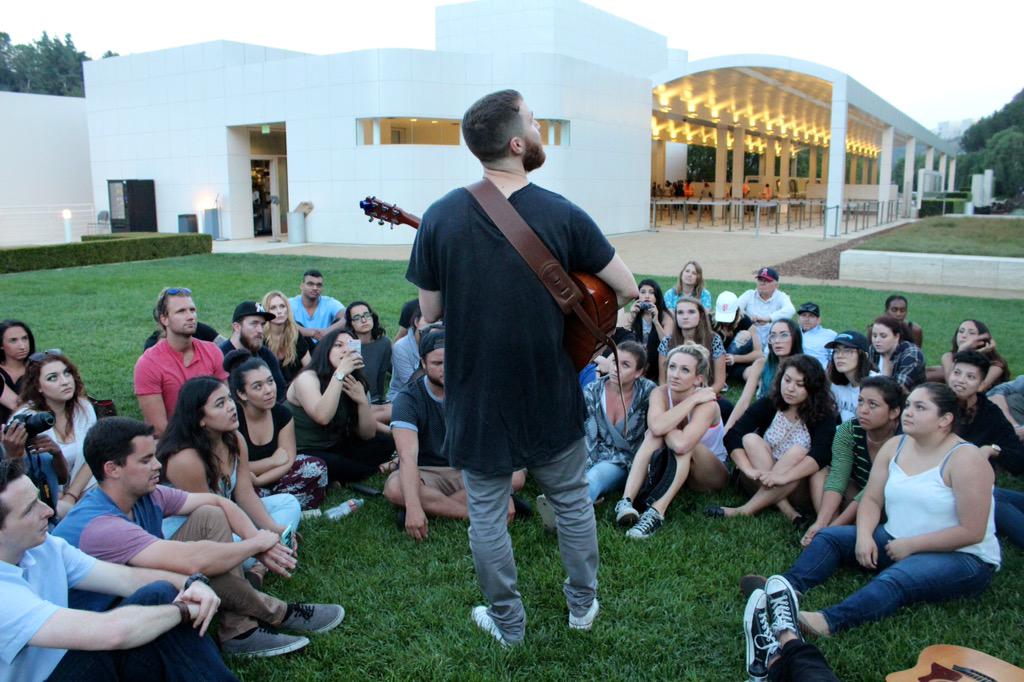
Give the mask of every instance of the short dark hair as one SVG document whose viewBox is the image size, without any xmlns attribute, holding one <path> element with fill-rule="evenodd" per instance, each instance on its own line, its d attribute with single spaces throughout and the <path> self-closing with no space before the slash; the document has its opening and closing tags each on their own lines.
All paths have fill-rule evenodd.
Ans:
<svg viewBox="0 0 1024 682">
<path fill-rule="evenodd" d="M 491 162 L 505 157 L 508 153 L 508 143 L 511 138 L 523 132 L 520 116 L 520 105 L 523 98 L 519 92 L 509 89 L 488 94 L 476 101 L 465 113 L 462 120 L 461 129 L 468 148 L 483 163 Z"/>
<path fill-rule="evenodd" d="M 133 452 L 133 438 L 140 436 L 155 436 L 155 431 L 153 426 L 132 418 L 122 417 L 110 417 L 98 420 L 89 430 L 84 440 L 83 451 L 84 458 L 98 483 L 104 479 L 104 464 L 109 461 L 124 467 L 128 456 Z"/>
<path fill-rule="evenodd" d="M 894 301 L 900 300 L 909 306 L 907 298 L 903 295 L 899 294 L 893 294 L 886 298 L 885 303 L 885 309 L 887 310 Z"/>
<path fill-rule="evenodd" d="M 927 382 L 917 386 L 914 390 L 923 390 L 927 391 L 932 401 L 936 404 L 939 416 L 946 414 L 952 414 L 954 419 L 950 429 L 950 433 L 955 433 L 958 425 L 963 417 L 963 413 L 956 393 L 946 383 L 931 382 Z"/>
<path fill-rule="evenodd" d="M 19 478 L 25 474 L 23 458 L 4 458 L 0 460 L 0 494 L 5 491 L 9 483 Z M 4 504 L 0 501 L 0 530 L 3 527 L 8 510 Z"/>
<path fill-rule="evenodd" d="M 973 350 L 955 352 L 953 359 L 953 364 L 965 364 L 974 366 L 978 368 L 983 378 L 987 373 L 992 363 L 989 358 L 979 351 Z"/>
<path fill-rule="evenodd" d="M 314 277 L 318 278 L 323 279 L 323 274 L 317 269 L 312 268 L 307 270 L 303 273 L 302 280 L 304 281 L 306 277 Z"/>
<path fill-rule="evenodd" d="M 618 344 L 618 351 L 621 353 L 627 353 L 633 355 L 637 362 L 639 369 L 644 370 L 647 366 L 647 355 L 645 347 L 636 341 L 629 340 Z"/>
<path fill-rule="evenodd" d="M 860 385 L 860 391 L 862 392 L 866 389 L 873 389 L 879 392 L 887 406 L 891 409 L 896 408 L 902 411 L 907 396 L 907 392 L 899 382 L 891 377 L 882 375 L 876 375 L 865 378 Z"/>
</svg>

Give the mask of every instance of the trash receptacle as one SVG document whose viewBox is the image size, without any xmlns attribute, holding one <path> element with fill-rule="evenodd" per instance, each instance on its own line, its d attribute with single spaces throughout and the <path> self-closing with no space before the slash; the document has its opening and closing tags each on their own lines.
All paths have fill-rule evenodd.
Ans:
<svg viewBox="0 0 1024 682">
<path fill-rule="evenodd" d="M 220 240 L 219 217 L 219 209 L 215 208 L 204 209 L 204 232 L 211 235 L 213 240 Z"/>
<path fill-rule="evenodd" d="M 288 242 L 292 244 L 306 243 L 306 228 L 305 223 L 306 213 L 299 211 L 293 211 L 288 213 Z"/>
<path fill-rule="evenodd" d="M 178 214 L 178 233 L 198 233 L 198 219 L 196 214 Z"/>
</svg>

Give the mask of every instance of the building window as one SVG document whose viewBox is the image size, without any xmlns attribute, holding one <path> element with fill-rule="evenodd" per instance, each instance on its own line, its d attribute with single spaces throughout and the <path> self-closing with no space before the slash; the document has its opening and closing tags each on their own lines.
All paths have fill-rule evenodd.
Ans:
<svg viewBox="0 0 1024 682">
<path fill-rule="evenodd" d="M 376 119 L 357 119 L 358 145 L 375 145 L 375 139 L 379 139 L 379 144 L 449 145 L 456 146 L 460 144 L 460 121 L 456 119 L 447 119 L 408 117 L 387 117 Z M 379 138 L 377 138 L 374 129 L 379 125 Z"/>
<path fill-rule="evenodd" d="M 541 138 L 546 146 L 569 146 L 569 121 L 553 119 L 539 119 Z"/>
</svg>

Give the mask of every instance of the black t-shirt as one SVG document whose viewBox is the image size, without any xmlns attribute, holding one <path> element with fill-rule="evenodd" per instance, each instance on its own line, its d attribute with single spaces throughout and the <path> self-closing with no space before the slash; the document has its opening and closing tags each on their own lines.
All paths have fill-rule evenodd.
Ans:
<svg viewBox="0 0 1024 682">
<path fill-rule="evenodd" d="M 957 433 L 960 437 L 978 447 L 993 445 L 999 445 L 1002 452 L 992 460 L 1014 475 L 1024 474 L 1024 449 L 1012 426 L 1000 409 L 983 394 L 978 394 L 973 419 L 968 423 L 965 418 L 958 423 Z"/>
<path fill-rule="evenodd" d="M 418 298 L 407 301 L 401 309 L 399 320 L 399 326 L 408 329 L 411 323 L 412 317 L 419 309 L 419 303 Z"/>
<path fill-rule="evenodd" d="M 416 432 L 418 436 L 418 466 L 448 467 L 449 463 L 442 451 L 446 432 L 444 408 L 444 400 L 436 398 L 429 390 L 427 377 L 423 375 L 421 379 L 411 382 L 402 388 L 395 397 L 392 407 L 391 427 L 408 429 Z"/>
<path fill-rule="evenodd" d="M 244 411 L 240 408 L 238 409 L 239 429 L 248 447 L 248 457 L 250 461 L 256 461 L 272 456 L 278 447 L 278 434 L 293 419 L 291 411 L 282 404 L 278 403 L 271 410 L 271 416 L 273 427 L 273 437 L 268 443 L 261 445 L 254 445 L 250 437 Z"/>
<path fill-rule="evenodd" d="M 289 385 L 303 368 L 302 363 L 302 359 L 307 353 L 311 353 L 313 349 L 307 338 L 297 333 L 295 347 L 295 359 L 292 363 L 285 365 L 281 365 L 281 370 L 285 383 Z"/>
<path fill-rule="evenodd" d="M 276 402 L 281 404 L 285 399 L 288 385 L 282 373 L 279 361 L 271 350 L 263 344 L 256 355 L 265 362 L 270 370 L 275 383 L 276 391 Z M 225 356 L 233 350 L 237 350 L 229 338 L 218 346 Z"/>
<path fill-rule="evenodd" d="M 445 369 L 447 438 L 443 450 L 452 465 L 487 474 L 505 474 L 533 463 L 543 463 L 581 437 L 586 408 L 571 359 L 563 348 L 564 316 L 545 287 L 464 187 L 449 193 L 429 207 L 417 232 L 406 278 L 424 291 L 441 291 L 446 329 L 446 365 Z M 509 201 L 567 270 L 596 273 L 609 264 L 615 251 L 588 214 L 563 197 L 531 183 L 513 194 Z"/>
</svg>

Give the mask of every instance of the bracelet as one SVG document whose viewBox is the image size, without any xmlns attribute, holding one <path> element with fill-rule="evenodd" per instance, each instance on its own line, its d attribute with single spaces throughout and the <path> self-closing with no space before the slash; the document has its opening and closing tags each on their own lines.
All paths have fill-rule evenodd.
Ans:
<svg viewBox="0 0 1024 682">
<path fill-rule="evenodd" d="M 73 493 L 69 491 L 65 490 L 62 494 L 62 497 L 66 496 L 68 497 L 72 497 L 76 502 L 79 501 L 79 497 Z"/>
<path fill-rule="evenodd" d="M 184 624 L 191 623 L 191 615 L 188 606 L 184 603 L 180 601 L 172 602 L 179 610 L 180 616 L 180 624 Z"/>
<path fill-rule="evenodd" d="M 182 590 L 184 591 L 188 589 L 192 584 L 196 582 L 200 582 L 208 586 L 210 583 L 208 578 L 202 572 L 198 572 L 189 576 L 186 580 L 183 586 Z"/>
</svg>

